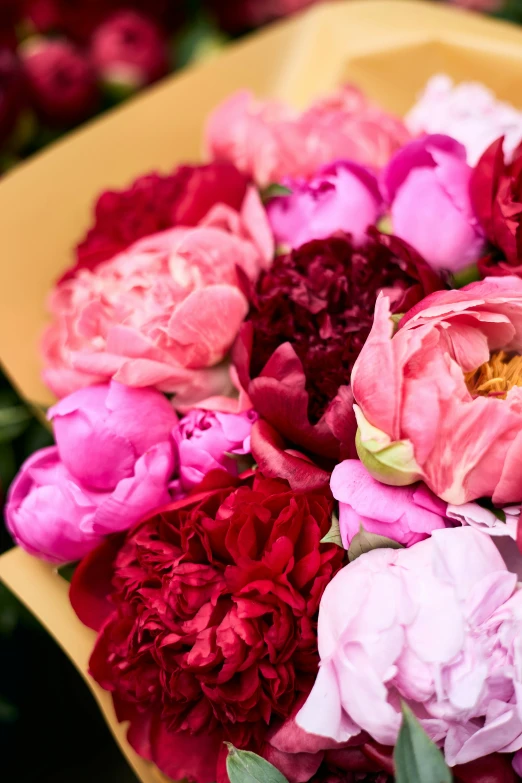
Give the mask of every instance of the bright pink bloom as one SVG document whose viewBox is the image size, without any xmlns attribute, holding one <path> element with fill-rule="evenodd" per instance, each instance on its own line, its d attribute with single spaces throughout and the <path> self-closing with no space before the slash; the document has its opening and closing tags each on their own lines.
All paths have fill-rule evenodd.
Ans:
<svg viewBox="0 0 522 783">
<path fill-rule="evenodd" d="M 401 723 L 401 698 L 412 708 L 430 737 L 443 747 L 448 765 L 462 764 L 495 752 L 511 752 L 522 748 L 522 725 L 520 697 L 522 684 L 518 662 L 518 643 L 522 629 L 522 592 L 517 586 L 517 576 L 508 571 L 491 538 L 468 527 L 435 531 L 430 538 L 408 549 L 379 549 L 363 555 L 340 571 L 328 585 L 322 598 L 319 615 L 318 640 L 321 665 L 313 690 L 297 718 L 298 725 L 310 732 L 342 743 L 364 731 L 381 744 L 394 745 Z"/>
<path fill-rule="evenodd" d="M 111 84 L 124 84 L 138 89 L 144 85 L 152 83 L 166 74 L 169 67 L 166 41 L 159 28 L 146 16 L 131 10 L 126 10 L 115 14 L 102 23 L 93 34 L 91 45 L 91 57 L 97 71 L 103 82 Z"/>
<path fill-rule="evenodd" d="M 91 271 L 83 269 L 73 278 L 60 283 L 51 294 L 50 309 L 55 319 L 45 334 L 42 348 L 46 366 L 43 377 L 58 397 L 84 386 L 112 378 L 127 385 L 139 387 L 152 386 L 178 395 L 176 403 L 195 402 L 211 395 L 229 391 L 230 381 L 226 366 L 218 366 L 234 340 L 248 308 L 248 303 L 238 284 L 237 266 L 254 282 L 261 270 L 270 264 L 273 251 L 272 236 L 257 194 L 251 189 L 246 195 L 240 214 L 225 205 L 216 205 L 198 226 L 191 228 L 174 228 L 139 241 L 125 251 Z"/>
<path fill-rule="evenodd" d="M 240 170 L 251 175 L 258 184 L 263 186 L 286 177 L 311 177 L 320 167 L 340 159 L 347 159 L 366 165 L 377 167 L 385 165 L 393 153 L 410 138 L 402 122 L 373 104 L 358 90 L 349 86 L 344 86 L 327 98 L 317 102 L 306 112 L 299 114 L 277 101 L 257 101 L 250 92 L 244 90 L 234 94 L 217 107 L 209 119 L 206 136 L 209 153 L 213 159 L 233 162 Z"/>
<path fill-rule="evenodd" d="M 446 504 L 434 495 L 423 484 L 406 487 L 390 487 L 374 479 L 359 460 L 346 460 L 336 466 L 332 474 L 330 485 L 334 498 L 339 501 L 339 522 L 343 545 L 348 549 L 353 537 L 359 532 L 361 524 L 367 532 L 378 534 L 394 540 L 406 546 L 410 546 L 428 537 L 436 529 L 445 528 Z"/>
<path fill-rule="evenodd" d="M 340 231 L 351 234 L 355 243 L 361 244 L 365 243 L 367 228 L 376 223 L 380 215 L 382 199 L 375 176 L 367 168 L 347 161 L 342 161 L 324 168 L 308 182 L 302 179 L 285 179 L 282 184 L 292 190 L 291 194 L 277 197 L 271 200 L 267 207 L 268 217 L 277 243 L 296 248 L 314 239 L 324 239 Z"/>
<path fill-rule="evenodd" d="M 434 269 L 455 272 L 475 262 L 480 256 L 484 246 L 484 235 L 471 205 L 470 190 L 471 168 L 466 162 L 466 152 L 463 146 L 448 136 L 432 135 L 412 142 L 398 152 L 391 161 L 383 175 L 383 184 L 390 207 L 394 234 L 411 244 L 428 262 Z"/>
<path fill-rule="evenodd" d="M 515 277 L 490 278 L 462 289 L 431 294 L 408 312 L 395 335 L 386 296 L 377 301 L 372 331 L 353 369 L 352 384 L 359 427 L 358 452 L 373 476 L 389 484 L 406 485 L 422 479 L 434 493 L 448 502 L 459 505 L 482 496 L 492 497 L 494 504 L 501 505 L 522 501 L 522 390 L 517 384 L 522 381 L 516 365 L 510 365 L 513 354 L 522 354 L 522 281 Z M 500 375 L 502 380 L 482 383 L 482 379 Z"/>
<path fill-rule="evenodd" d="M 252 410 L 241 413 L 224 413 L 193 409 L 184 416 L 174 434 L 174 438 L 178 448 L 180 491 L 186 492 L 201 482 L 205 475 L 213 469 L 224 469 L 234 476 L 238 476 L 238 457 L 250 454 L 250 435 L 253 423 L 258 419 L 257 414 Z"/>
<path fill-rule="evenodd" d="M 61 562 L 79 559 L 99 543 L 103 535 L 126 529 L 154 509 L 170 501 L 168 485 L 175 466 L 172 432 L 177 426 L 177 417 L 167 399 L 154 389 L 133 389 L 113 382 L 80 390 L 58 402 L 48 413 L 53 422 L 57 446 L 38 451 L 26 461 L 10 489 L 6 513 L 8 525 L 17 542 L 31 553 L 52 561 Z"/>
</svg>

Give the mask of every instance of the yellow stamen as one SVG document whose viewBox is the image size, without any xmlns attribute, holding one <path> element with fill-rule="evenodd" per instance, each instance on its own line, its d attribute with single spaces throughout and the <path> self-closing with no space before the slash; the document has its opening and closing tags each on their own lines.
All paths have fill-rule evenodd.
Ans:
<svg viewBox="0 0 522 783">
<path fill-rule="evenodd" d="M 472 396 L 492 396 L 504 399 L 511 388 L 515 386 L 522 386 L 522 356 L 500 351 L 492 354 L 488 361 L 475 370 L 465 374 L 466 384 Z"/>
</svg>

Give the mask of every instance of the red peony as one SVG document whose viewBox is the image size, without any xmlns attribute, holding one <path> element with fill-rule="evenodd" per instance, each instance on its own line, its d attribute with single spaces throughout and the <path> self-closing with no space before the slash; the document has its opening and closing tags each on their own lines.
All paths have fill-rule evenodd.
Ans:
<svg viewBox="0 0 522 783">
<path fill-rule="evenodd" d="M 121 191 L 106 191 L 99 197 L 95 207 L 95 219 L 94 224 L 76 250 L 77 264 L 63 276 L 62 280 L 71 277 L 80 268 L 92 269 L 100 263 L 113 257 L 139 239 L 177 225 L 195 226 L 216 203 L 223 203 L 239 211 L 246 193 L 248 179 L 230 163 L 212 163 L 199 166 L 181 166 L 171 175 L 150 174 L 140 177 L 128 188 Z"/>
<path fill-rule="evenodd" d="M 372 327 L 374 307 L 378 293 L 384 290 L 392 297 L 393 313 L 403 313 L 427 294 L 442 287 L 440 279 L 413 249 L 400 240 L 371 229 L 364 247 L 355 247 L 348 235 L 310 242 L 286 255 L 276 258 L 271 268 L 261 276 L 253 295 L 251 311 L 234 347 L 233 356 L 241 384 L 248 393 L 255 408 L 265 420 L 257 423 L 252 430 L 252 451 L 262 470 L 269 475 L 283 476 L 295 487 L 328 482 L 329 461 L 343 459 L 353 449 L 356 427 L 353 411 L 353 397 L 349 386 L 351 369 Z M 312 455 L 316 464 L 297 453 L 283 439 Z"/>
<path fill-rule="evenodd" d="M 220 27 L 231 33 L 237 33 L 249 29 L 258 27 L 279 18 L 285 17 L 302 10 L 318 2 L 318 0 L 230 0 L 225 1 L 221 0 L 210 0 L 209 4 L 217 17 Z"/>
<path fill-rule="evenodd" d="M 503 141 L 501 137 L 491 145 L 482 156 L 473 173 L 470 185 L 472 202 L 478 219 L 489 241 L 493 247 L 491 254 L 478 262 L 479 270 L 483 276 L 522 275 L 522 146 L 515 150 L 512 163 L 505 163 L 503 151 Z"/>
<path fill-rule="evenodd" d="M 14 132 L 21 113 L 25 106 L 25 83 L 20 63 L 14 53 L 7 48 L 0 48 L 0 144 L 6 142 Z"/>
<path fill-rule="evenodd" d="M 332 501 L 329 492 L 294 492 L 285 481 L 268 479 L 260 475 L 240 481 L 216 470 L 199 486 L 199 493 L 172 505 L 131 529 L 118 544 L 108 542 L 83 561 L 72 580 L 71 599 L 82 621 L 99 629 L 105 617 L 90 663 L 91 675 L 113 695 L 119 719 L 130 720 L 129 741 L 140 754 L 152 760 L 168 776 L 176 780 L 186 777 L 199 783 L 216 781 L 216 767 L 223 740 L 229 740 L 239 747 L 261 748 L 270 722 L 289 716 L 298 697 L 309 690 L 318 666 L 316 623 L 318 607 L 324 588 L 341 566 L 344 553 L 338 546 L 319 543 L 331 525 Z M 101 574 L 113 573 L 109 604 L 99 595 Z M 113 565 L 106 559 L 111 547 L 116 549 Z"/>
</svg>

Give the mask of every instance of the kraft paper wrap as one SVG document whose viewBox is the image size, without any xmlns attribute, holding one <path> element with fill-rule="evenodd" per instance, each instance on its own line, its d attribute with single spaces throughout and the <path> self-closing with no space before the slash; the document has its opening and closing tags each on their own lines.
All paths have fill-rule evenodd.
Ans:
<svg viewBox="0 0 522 783">
<path fill-rule="evenodd" d="M 389 110 L 404 114 L 432 73 L 444 71 L 457 80 L 478 79 L 493 89 L 499 97 L 519 105 L 522 80 L 522 29 L 439 5 L 395 0 L 357 0 L 328 3 L 230 46 L 224 53 L 169 79 L 123 107 L 89 124 L 15 169 L 0 182 L 0 358 L 7 373 L 24 398 L 37 407 L 51 403 L 53 399 L 41 383 L 38 340 L 46 320 L 44 300 L 54 281 L 71 261 L 73 247 L 90 223 L 94 199 L 103 188 L 124 186 L 140 174 L 151 170 L 170 171 L 177 162 L 199 160 L 204 119 L 216 104 L 234 90 L 246 86 L 259 95 L 281 98 L 300 107 L 349 79 Z M 57 640 L 86 680 L 126 758 L 142 783 L 165 783 L 166 779 L 131 750 L 125 739 L 125 727 L 116 723 L 110 697 L 88 678 L 87 663 L 95 635 L 79 623 L 68 602 L 66 583 L 49 567 L 16 548 L 0 558 L 0 578 L 19 597 Z"/>
</svg>

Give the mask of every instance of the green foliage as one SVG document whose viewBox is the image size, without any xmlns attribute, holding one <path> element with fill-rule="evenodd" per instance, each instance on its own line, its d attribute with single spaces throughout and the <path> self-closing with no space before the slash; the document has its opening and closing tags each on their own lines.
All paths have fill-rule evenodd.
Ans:
<svg viewBox="0 0 522 783">
<path fill-rule="evenodd" d="M 232 744 L 226 743 L 228 747 L 228 754 L 226 764 L 228 775 L 231 783 L 288 783 L 287 780 L 277 768 L 253 752 L 240 750 L 236 749 Z"/>
<path fill-rule="evenodd" d="M 439 749 L 428 737 L 410 709 L 403 703 L 402 707 L 403 719 L 397 743 L 394 751 L 395 777 L 396 783 L 448 783 L 452 783 L 453 777 Z"/>
</svg>

